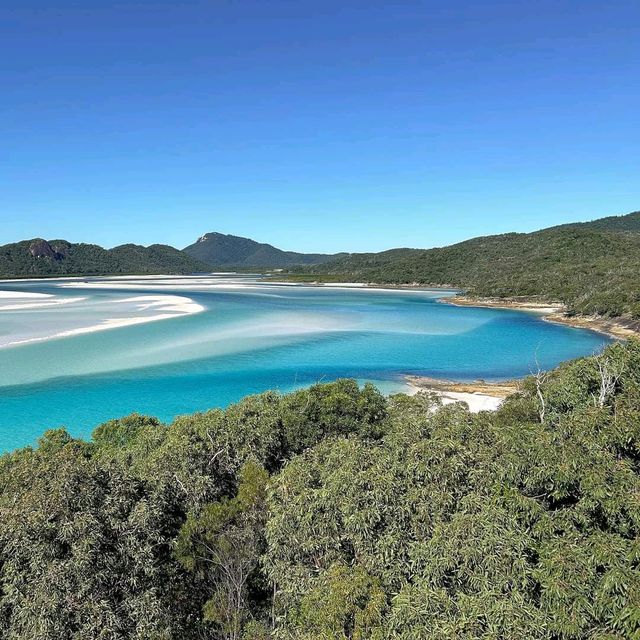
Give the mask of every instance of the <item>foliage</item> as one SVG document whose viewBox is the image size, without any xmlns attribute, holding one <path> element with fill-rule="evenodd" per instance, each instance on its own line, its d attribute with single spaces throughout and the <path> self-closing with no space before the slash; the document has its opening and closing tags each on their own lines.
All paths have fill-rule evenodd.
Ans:
<svg viewBox="0 0 640 640">
<path fill-rule="evenodd" d="M 289 251 L 284 251 L 266 243 L 259 243 L 250 239 L 232 235 L 213 232 L 206 234 L 184 249 L 184 252 L 196 259 L 214 267 L 228 268 L 233 267 L 245 268 L 252 267 L 261 267 L 278 268 L 296 265 L 317 264 L 336 257 L 341 254 L 332 255 L 320 254 L 306 254 Z"/>
<path fill-rule="evenodd" d="M 640 267 L 640 211 L 626 216 L 606 218 L 589 223 L 565 225 L 527 234 L 514 233 L 476 238 L 442 248 L 428 249 L 398 249 L 372 254 L 350 254 L 324 264 L 292 270 L 289 277 L 316 280 L 344 280 L 379 283 L 436 285 L 463 288 L 473 295 L 493 297 L 523 297 L 568 304 L 569 312 L 610 316 L 629 315 L 640 319 L 640 294 L 638 274 Z"/>
<path fill-rule="evenodd" d="M 374 388 L 343 380 L 282 396 L 271 392 L 247 398 L 229 408 L 181 417 L 168 426 L 137 414 L 99 426 L 90 442 L 76 441 L 63 430 L 48 431 L 37 446 L 0 456 L 0 637 L 9 639 L 192 640 L 484 639 L 580 640 L 640 638 L 640 342 L 610 345 L 602 354 L 566 363 L 537 382 L 531 377 L 498 411 L 472 414 L 461 404 L 442 407 L 429 395 L 382 397 Z"/>
<path fill-rule="evenodd" d="M 237 496 L 205 505 L 200 511 L 189 515 L 178 536 L 176 552 L 177 558 L 185 568 L 198 572 L 212 594 L 204 606 L 204 620 L 215 624 L 225 640 L 240 640 L 244 627 L 250 619 L 251 609 L 259 605 L 260 576 L 256 575 L 260 556 L 264 550 L 263 531 L 266 518 L 265 504 L 268 473 L 259 465 L 249 461 L 240 470 Z"/>
<path fill-rule="evenodd" d="M 173 608 L 172 603 L 185 597 L 180 592 L 187 584 L 177 567 L 163 561 L 169 552 L 171 536 L 176 535 L 179 525 L 169 495 L 149 493 L 141 480 L 112 464 L 99 464 L 86 455 L 85 447 L 70 440 L 65 445 L 58 433 L 53 444 L 45 441 L 38 451 L 20 452 L 3 461 L 0 507 L 0 585 L 0 636 L 7 639 L 60 640 L 90 640 L 102 638 L 161 639 L 173 637 L 172 629 L 188 626 L 187 611 Z"/>
<path fill-rule="evenodd" d="M 357 383 L 352 380 L 339 380 L 333 383 L 312 385 L 308 390 L 292 393 L 284 402 L 282 417 L 284 436 L 290 450 L 294 452 L 299 452 L 317 442 L 328 435 L 358 433 L 364 437 L 379 435 L 386 413 L 385 400 L 373 385 L 368 382 L 360 392 Z"/>
<path fill-rule="evenodd" d="M 382 620 L 383 612 L 386 607 L 386 596 L 377 579 L 371 577 L 359 566 L 346 566 L 337 564 L 331 566 L 322 576 L 313 587 L 302 596 L 299 604 L 291 613 L 289 628 L 283 635 L 302 640 L 314 640 L 318 638 L 329 640 L 343 640 L 349 638 L 356 640 L 378 640 L 383 638 Z"/>
<path fill-rule="evenodd" d="M 186 274 L 211 270 L 207 265 L 172 247 L 158 244 L 147 247 L 132 244 L 122 245 L 108 250 L 96 245 L 80 243 L 75 244 L 62 240 L 45 241 L 39 238 L 0 246 L 0 278 L 10 278 L 50 276 L 129 274 Z"/>
</svg>

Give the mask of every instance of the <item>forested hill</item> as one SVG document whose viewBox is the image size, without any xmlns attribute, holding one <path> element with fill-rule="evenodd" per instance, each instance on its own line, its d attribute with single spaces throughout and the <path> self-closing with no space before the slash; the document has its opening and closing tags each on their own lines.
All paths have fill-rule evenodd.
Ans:
<svg viewBox="0 0 640 640">
<path fill-rule="evenodd" d="M 0 457 L 0 637 L 9 640 L 490 640 L 633 640 L 640 636 L 640 342 L 611 345 L 602 355 L 567 363 L 558 370 L 531 379 L 495 413 L 472 414 L 459 404 L 438 409 L 429 395 L 383 397 L 375 388 L 344 380 L 282 396 L 273 392 L 250 397 L 231 407 L 178 418 L 170 425 L 137 415 L 98 426 L 90 442 L 75 440 L 62 430 L 47 432 L 36 449 L 28 448 Z"/>
<path fill-rule="evenodd" d="M 640 233 L 640 211 L 625 215 L 604 217 L 593 221 L 580 223 L 574 223 L 567 225 L 561 225 L 553 228 L 575 227 L 609 231 L 614 231 L 634 233 Z"/>
<path fill-rule="evenodd" d="M 588 223 L 563 225 L 531 233 L 514 233 L 476 238 L 446 247 L 430 249 L 397 249 L 373 254 L 352 254 L 325 264 L 292 271 L 293 276 L 398 284 L 448 285 L 463 288 L 475 295 L 504 297 L 517 296 L 537 297 L 549 301 L 561 301 L 567 304 L 571 312 L 612 316 L 629 315 L 640 318 L 640 211 L 624 216 L 605 218 Z"/>
<path fill-rule="evenodd" d="M 131 244 L 122 245 L 108 250 L 93 244 L 75 244 L 62 240 L 47 241 L 42 239 L 34 239 L 0 246 L 0 278 L 77 275 L 132 274 L 152 274 L 156 273 L 179 274 L 208 271 L 209 267 L 181 251 L 169 246 L 156 244 L 147 247 Z"/>
<path fill-rule="evenodd" d="M 193 244 L 186 247 L 184 251 L 195 258 L 213 267 L 258 267 L 279 268 L 297 265 L 318 264 L 337 257 L 342 254 L 333 255 L 323 254 L 307 254 L 281 250 L 269 244 L 259 243 L 248 238 L 212 232 L 204 235 Z"/>
</svg>

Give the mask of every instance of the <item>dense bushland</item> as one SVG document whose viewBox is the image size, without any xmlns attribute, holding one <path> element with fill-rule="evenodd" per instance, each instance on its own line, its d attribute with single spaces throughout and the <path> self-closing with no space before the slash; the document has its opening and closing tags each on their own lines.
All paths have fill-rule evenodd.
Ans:
<svg viewBox="0 0 640 640">
<path fill-rule="evenodd" d="M 461 404 L 438 408 L 436 398 L 427 395 L 382 397 L 374 388 L 343 380 L 282 396 L 272 392 L 250 397 L 229 408 L 181 417 L 168 426 L 137 414 L 99 426 L 89 443 L 72 439 L 64 430 L 48 431 L 38 445 L 0 457 L 0 636 L 8 640 L 331 639 L 605 639 L 640 638 L 640 342 L 611 345 L 602 355 L 570 362 L 550 373 L 531 378 L 495 413 L 470 414 Z"/>
<path fill-rule="evenodd" d="M 208 271 L 208 266 L 183 252 L 167 245 L 156 244 L 147 247 L 131 244 L 122 245 L 111 249 L 105 249 L 97 245 L 81 243 L 70 243 L 64 240 L 52 240 L 34 239 L 0 246 L 0 278 L 25 278 L 43 276 L 96 275 L 125 274 L 185 274 Z"/>
</svg>

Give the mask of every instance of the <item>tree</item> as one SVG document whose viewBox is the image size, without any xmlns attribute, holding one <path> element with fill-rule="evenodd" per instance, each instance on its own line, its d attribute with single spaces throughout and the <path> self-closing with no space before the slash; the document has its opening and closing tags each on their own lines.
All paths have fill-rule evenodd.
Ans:
<svg viewBox="0 0 640 640">
<path fill-rule="evenodd" d="M 146 484 L 114 464 L 94 461 L 87 454 L 87 446 L 55 432 L 46 437 L 37 451 L 27 451 L 5 459 L 0 474 L 0 635 L 5 640 L 147 640 L 172 640 L 179 629 L 187 636 L 188 602 L 181 596 L 181 590 L 188 586 L 178 564 L 170 560 L 170 543 L 176 530 L 175 509 L 172 496 L 152 492 Z"/>
<path fill-rule="evenodd" d="M 312 588 L 302 597 L 299 605 L 291 614 L 285 635 L 298 640 L 381 640 L 384 636 L 382 624 L 387 598 L 377 579 L 371 577 L 359 566 L 352 567 L 336 564 L 330 567 L 314 584 Z"/>
<path fill-rule="evenodd" d="M 262 531 L 266 517 L 265 504 L 268 474 L 261 466 L 253 462 L 246 462 L 240 471 L 237 497 L 208 504 L 197 514 L 190 514 L 181 530 L 177 540 L 176 556 L 185 568 L 196 572 L 211 590 L 211 595 L 204 607 L 204 620 L 213 623 L 225 640 L 240 640 L 245 625 L 254 613 L 252 598 L 259 583 L 250 581 L 256 572 L 263 547 Z"/>
</svg>

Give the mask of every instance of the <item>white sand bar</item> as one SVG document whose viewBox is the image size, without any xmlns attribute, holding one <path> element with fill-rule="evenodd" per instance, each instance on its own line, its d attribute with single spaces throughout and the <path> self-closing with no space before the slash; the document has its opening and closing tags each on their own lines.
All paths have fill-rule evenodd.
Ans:
<svg viewBox="0 0 640 640">
<path fill-rule="evenodd" d="M 35 309 L 45 307 L 49 307 L 80 301 L 86 299 L 79 297 L 60 297 L 50 294 L 46 294 L 31 292 L 8 291 L 0 290 L 0 311 L 16 311 L 26 309 Z"/>
<path fill-rule="evenodd" d="M 31 292 L 24 292 L 12 291 L 0 290 L 0 299 L 4 299 L 7 298 L 12 299 L 35 298 L 49 298 L 53 296 L 50 294 L 46 294 Z"/>
<path fill-rule="evenodd" d="M 180 317 L 184 315 L 202 312 L 205 308 L 188 297 L 175 295 L 144 295 L 121 298 L 112 298 L 102 301 L 78 297 L 59 297 L 46 294 L 26 293 L 14 296 L 12 292 L 3 292 L 2 300 L 7 304 L 0 304 L 0 348 L 28 343 L 73 336 Z M 9 312 L 20 314 L 23 310 L 34 309 L 38 307 L 56 307 L 63 304 L 69 308 L 69 313 L 48 317 L 42 316 L 25 328 L 20 315 L 13 315 Z M 35 301 L 16 305 L 18 299 Z M 8 329 L 2 331 L 3 321 L 8 324 Z"/>
<path fill-rule="evenodd" d="M 406 393 L 413 396 L 419 392 L 428 392 L 433 393 L 439 397 L 443 405 L 452 404 L 458 402 L 466 403 L 470 412 L 475 413 L 482 411 L 496 411 L 502 404 L 505 398 L 499 398 L 478 392 L 474 393 L 446 391 L 422 388 L 414 385 L 409 384 Z"/>
</svg>

